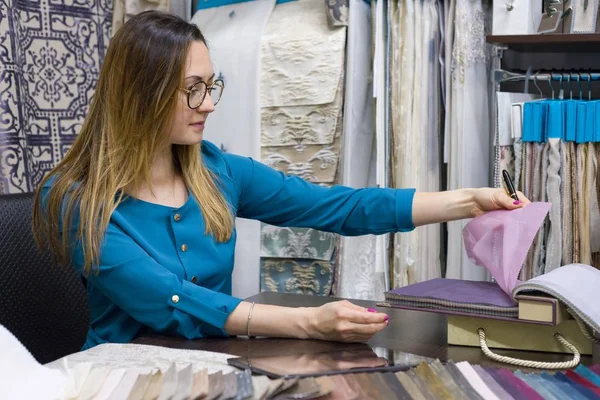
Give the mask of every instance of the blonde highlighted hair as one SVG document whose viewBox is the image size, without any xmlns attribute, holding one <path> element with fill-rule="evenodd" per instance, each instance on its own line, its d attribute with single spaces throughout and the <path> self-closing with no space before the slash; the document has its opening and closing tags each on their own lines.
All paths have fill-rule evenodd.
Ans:
<svg viewBox="0 0 600 400">
<path fill-rule="evenodd" d="M 185 65 L 190 44 L 195 41 L 206 42 L 201 32 L 196 26 L 170 14 L 148 11 L 135 16 L 124 24 L 112 39 L 106 54 L 95 93 L 81 130 L 72 147 L 61 161 L 40 183 L 35 198 L 33 216 L 34 235 L 41 248 L 47 243 L 60 262 L 66 264 L 70 262 L 73 245 L 78 242 L 82 245 L 85 273 L 89 273 L 99 261 L 100 247 L 112 213 L 125 197 L 125 189 L 138 190 L 142 184 L 150 184 L 150 167 L 157 152 L 170 145 L 168 131 L 182 92 L 177 89 L 183 85 Z M 172 145 L 173 160 L 184 181 L 201 208 L 206 226 L 205 234 L 211 234 L 220 242 L 229 240 L 233 231 L 234 217 L 214 177 L 201 160 L 200 145 Z M 45 198 L 41 199 L 41 188 L 53 178 L 50 190 Z"/>
</svg>

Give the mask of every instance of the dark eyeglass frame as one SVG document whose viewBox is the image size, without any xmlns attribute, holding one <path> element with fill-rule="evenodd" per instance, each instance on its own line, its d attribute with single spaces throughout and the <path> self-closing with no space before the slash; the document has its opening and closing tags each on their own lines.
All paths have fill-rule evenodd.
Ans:
<svg viewBox="0 0 600 400">
<path fill-rule="evenodd" d="M 196 109 L 200 107 L 203 103 L 205 99 L 207 94 L 213 87 L 218 86 L 221 88 L 221 94 L 219 98 L 213 105 L 215 106 L 219 103 L 224 91 L 224 87 L 225 87 L 223 79 L 215 79 L 211 85 L 209 85 L 205 82 L 201 80 L 195 83 L 188 88 L 190 89 L 182 88 L 178 88 L 187 94 L 187 104 L 190 109 Z M 190 98 L 193 92 L 193 89 L 199 85 L 204 85 L 205 90 L 204 91 L 204 96 L 200 102 L 197 106 L 193 107 L 190 102 Z"/>
</svg>

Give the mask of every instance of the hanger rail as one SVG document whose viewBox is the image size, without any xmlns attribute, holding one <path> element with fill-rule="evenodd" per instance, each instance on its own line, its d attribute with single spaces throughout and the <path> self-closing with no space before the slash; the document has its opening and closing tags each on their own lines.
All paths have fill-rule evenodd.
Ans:
<svg viewBox="0 0 600 400">
<path fill-rule="evenodd" d="M 514 81 L 523 81 L 529 78 L 535 81 L 572 81 L 576 82 L 581 81 L 600 81 L 600 72 L 582 71 L 558 72 L 537 73 L 533 73 L 529 75 L 522 73 L 517 73 L 500 69 L 495 69 L 493 75 L 494 81 L 498 83 Z"/>
</svg>

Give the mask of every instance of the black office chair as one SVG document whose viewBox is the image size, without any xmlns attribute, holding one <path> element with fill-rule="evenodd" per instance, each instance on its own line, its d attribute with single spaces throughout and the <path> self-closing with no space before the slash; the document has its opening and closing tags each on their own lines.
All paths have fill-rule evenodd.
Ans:
<svg viewBox="0 0 600 400">
<path fill-rule="evenodd" d="M 89 316 L 86 300 L 86 293 L 81 279 L 72 268 L 61 267 L 56 264 L 49 252 L 41 252 L 36 246 L 32 232 L 32 214 L 33 194 L 0 195 L 0 323 L 15 335 L 40 363 L 46 363 L 75 352 L 79 351 L 84 342 L 89 323 Z"/>
</svg>

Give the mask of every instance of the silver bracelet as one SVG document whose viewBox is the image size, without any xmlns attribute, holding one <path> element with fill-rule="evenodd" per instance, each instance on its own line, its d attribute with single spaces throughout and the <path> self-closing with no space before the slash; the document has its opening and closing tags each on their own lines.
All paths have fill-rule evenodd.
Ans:
<svg viewBox="0 0 600 400">
<path fill-rule="evenodd" d="M 247 328 L 247 334 L 248 338 L 251 338 L 250 333 L 250 323 L 252 316 L 252 314 L 255 303 L 253 302 L 250 307 L 249 314 L 248 313 Z"/>
</svg>

